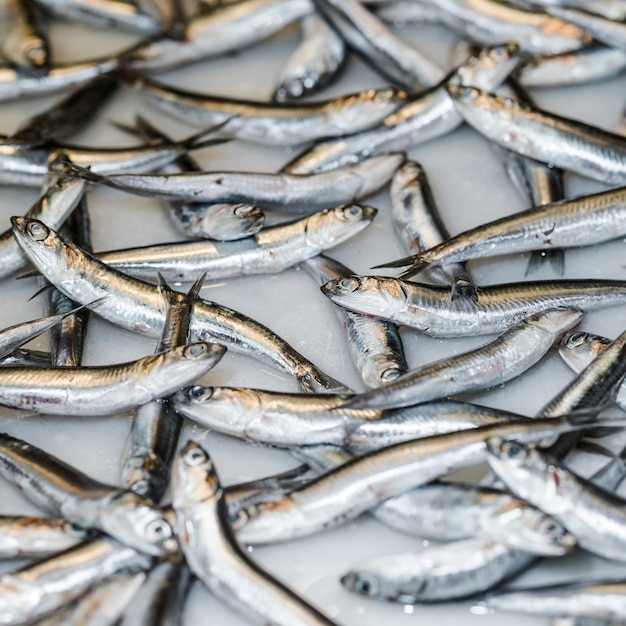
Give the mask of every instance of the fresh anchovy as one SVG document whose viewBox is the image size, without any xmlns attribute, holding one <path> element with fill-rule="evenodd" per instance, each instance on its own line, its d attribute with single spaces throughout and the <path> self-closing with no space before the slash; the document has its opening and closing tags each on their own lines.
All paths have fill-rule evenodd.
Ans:
<svg viewBox="0 0 626 626">
<path fill-rule="evenodd" d="M 552 440 L 562 432 L 569 432 L 573 427 L 565 417 L 564 418 L 529 419 L 513 423 L 487 426 L 400 443 L 354 459 L 325 474 L 304 487 L 294 490 L 279 500 L 245 511 L 250 516 L 244 526 L 238 530 L 238 537 L 242 542 L 252 544 L 275 542 L 305 536 L 347 521 L 376 506 L 382 501 L 439 478 L 456 470 L 481 462 L 486 454 L 486 441 L 494 437 L 530 441 Z"/>
<path fill-rule="evenodd" d="M 176 513 L 177 527 L 181 530 L 182 548 L 191 569 L 212 592 L 231 606 L 256 622 L 278 626 L 334 626 L 333 622 L 253 562 L 239 546 L 230 525 L 226 504 L 218 478 L 212 463 L 205 451 L 197 443 L 189 442 L 175 461 L 172 486 L 173 507 Z"/>
<path fill-rule="evenodd" d="M 103 106 L 113 94 L 117 86 L 117 78 L 111 74 L 105 74 L 96 77 L 47 110 L 34 116 L 23 122 L 15 133 L 10 136 L 9 140 L 19 143 L 35 145 L 44 143 L 52 139 L 58 140 L 78 131 L 88 123 L 99 107 Z"/>
<path fill-rule="evenodd" d="M 445 74 L 440 67 L 412 46 L 399 39 L 383 22 L 357 0 L 314 0 L 315 7 L 332 25 L 341 35 L 348 45 L 361 55 L 374 69 L 411 92 L 416 93 L 441 81 Z"/>
<path fill-rule="evenodd" d="M 59 314 L 64 313 L 68 314 L 58 326 L 53 327 L 51 334 L 51 351 L 50 364 L 57 366 L 68 366 L 77 367 L 81 365 L 89 318 L 89 310 L 85 308 L 72 312 L 77 307 L 76 303 L 54 288 L 46 289 L 46 301 L 49 312 Z M 72 240 L 84 250 L 91 251 L 90 224 L 85 195 L 84 194 L 78 206 L 73 212 L 61 231 L 67 230 Z"/>
<path fill-rule="evenodd" d="M 428 0 L 422 3 L 437 9 L 442 22 L 469 38 L 488 45 L 505 41 L 516 41 L 523 51 L 532 54 L 553 54 L 577 49 L 590 42 L 590 37 L 582 30 L 565 21 L 542 12 L 521 8 L 499 0 Z"/>
<path fill-rule="evenodd" d="M 394 379 L 408 370 L 404 350 L 398 328 L 390 322 L 371 316 L 355 313 L 340 307 L 333 307 L 337 313 L 345 332 L 351 357 L 366 386 L 372 388 Z M 346 266 L 324 255 L 319 255 L 306 261 L 304 267 L 310 275 L 314 277 L 320 286 L 330 280 L 351 273 Z"/>
<path fill-rule="evenodd" d="M 150 171 L 170 162 L 190 150 L 221 142 L 221 140 L 205 139 L 205 133 L 199 133 L 180 141 L 164 143 L 154 143 L 127 148 L 91 149 L 67 145 L 48 147 L 31 147 L 27 144 L 16 144 L 6 140 L 0 144 L 0 184 L 31 186 L 39 187 L 46 179 L 49 173 L 49 166 L 58 163 L 60 168 L 68 159 L 77 166 L 88 168 L 102 175 L 110 175 L 128 171 L 141 172 Z"/>
<path fill-rule="evenodd" d="M 122 542 L 139 550 L 155 555 L 162 555 L 175 552 L 179 546 L 172 535 L 172 530 L 161 512 L 152 506 L 148 500 L 126 490 L 99 482 L 42 450 L 23 441 L 5 434 L 0 434 L 0 475 L 11 483 L 18 487 L 29 500 L 46 511 L 86 528 L 96 528 L 103 531 Z"/>
<path fill-rule="evenodd" d="M 32 96 L 41 96 L 50 95 L 73 87 L 77 87 L 100 75 L 106 74 L 119 68 L 121 59 L 118 55 L 86 61 L 54 65 L 46 75 L 40 76 L 30 76 L 8 66 L 0 66 L 0 103 Z"/>
<path fill-rule="evenodd" d="M 25 343 L 51 329 L 60 323 L 69 315 L 78 311 L 75 309 L 62 313 L 19 324 L 0 330 L 0 359 L 2 359 L 15 351 Z M 77 307 L 81 309 L 84 307 Z"/>
<path fill-rule="evenodd" d="M 65 19 L 98 27 L 110 27 L 121 28 L 144 34 L 154 34 L 160 32 L 160 27 L 158 23 L 153 17 L 142 12 L 133 4 L 124 0 L 100 0 L 96 3 L 90 0 L 37 0 L 38 4 L 54 15 Z"/>
<path fill-rule="evenodd" d="M 118 572 L 146 570 L 150 567 L 152 558 L 118 542 L 110 538 L 100 538 L 80 545 L 67 551 L 0 577 L 0 622 L 4 624 L 28 624 L 64 606 L 76 599 L 101 580 Z"/>
<path fill-rule="evenodd" d="M 168 208 L 171 216 L 179 230 L 191 238 L 206 238 L 220 240 L 236 240 L 253 235 L 261 229 L 264 223 L 264 213 L 255 205 L 237 204 L 184 203 L 165 200 L 165 204 Z M 164 142 L 172 142 L 170 138 L 157 129 L 144 118 L 137 115 L 136 126 L 116 125 L 120 129 L 146 140 L 158 140 Z M 186 153 L 158 169 L 159 173 L 167 175 L 185 172 L 197 172 L 203 169 Z"/>
<path fill-rule="evenodd" d="M 488 461 L 491 467 L 512 492 L 561 521 L 575 537 L 582 548 L 609 559 L 621 561 L 626 561 L 626 517 L 624 500 L 578 476 L 563 466 L 555 458 L 516 442 L 502 442 L 495 439 L 488 443 L 489 449 Z"/>
<path fill-rule="evenodd" d="M 159 337 L 166 317 L 163 289 L 123 274 L 102 264 L 36 220 L 30 221 L 23 218 L 13 218 L 17 241 L 28 250 L 34 263 L 46 278 L 70 298 L 80 301 L 86 297 L 90 302 L 107 294 L 107 307 L 101 307 L 99 313 L 111 322 L 133 331 Z M 265 326 L 231 309 L 199 298 L 194 304 L 191 325 L 191 338 L 196 339 L 203 337 L 224 345 L 238 352 L 253 356 L 296 377 L 301 388 L 308 391 L 335 390 L 347 391 L 346 387 L 328 376 Z M 61 277 L 71 275 L 72 279 L 68 281 Z M 98 294 L 95 298 L 89 295 L 94 292 Z"/>
<path fill-rule="evenodd" d="M 567 7 L 552 6 L 548 9 L 549 13 L 579 27 L 591 35 L 597 40 L 608 46 L 621 49 L 626 51 L 626 25 L 622 22 L 604 17 L 599 15 L 575 8 Z"/>
<path fill-rule="evenodd" d="M 462 124 L 462 116 L 457 112 L 453 101 L 447 91 L 446 86 L 449 82 L 459 82 L 464 85 L 477 84 L 489 89 L 494 88 L 513 70 L 517 62 L 518 49 L 516 44 L 505 44 L 486 49 L 469 59 L 455 70 L 453 74 L 385 119 L 377 128 L 348 137 L 321 142 L 285 166 L 284 171 L 295 174 L 303 174 L 329 170 L 357 162 L 373 155 L 405 150 L 449 133 Z"/>
<path fill-rule="evenodd" d="M 390 192 L 393 226 L 405 247 L 418 253 L 433 247 L 450 237 L 441 219 L 425 172 L 419 163 L 407 160 L 396 172 L 392 180 Z M 451 263 L 431 268 L 427 276 L 437 285 L 450 286 L 452 290 L 452 297 L 470 297 L 476 292 L 473 282 L 463 263 Z"/>
<path fill-rule="evenodd" d="M 579 373 L 591 363 L 595 357 L 606 350 L 612 342 L 612 340 L 599 336 L 584 332 L 575 332 L 570 334 L 563 339 L 559 348 L 560 355 L 570 368 Z M 617 391 L 615 400 L 619 407 L 626 410 L 626 385 L 622 384 Z"/>
<path fill-rule="evenodd" d="M 177 626 L 180 622 L 180 618 L 191 581 L 191 573 L 184 559 L 174 557 L 158 564 L 150 570 L 146 581 L 128 606 L 118 626 Z"/>
<path fill-rule="evenodd" d="M 71 604 L 36 622 L 37 626 L 115 626 L 124 611 L 146 580 L 146 574 L 142 571 L 136 573 L 125 571 L 116 574 L 112 577 L 108 577 L 103 581 L 99 581 L 90 589 Z"/>
<path fill-rule="evenodd" d="M 0 52 L 17 70 L 32 76 L 39 76 L 47 74 L 51 66 L 51 51 L 45 27 L 42 20 L 35 7 L 27 0 L 4 0 L 0 13 L 2 24 L 0 30 Z"/>
<path fill-rule="evenodd" d="M 18 350 L 2 358 L 0 361 L 0 366 L 30 366 L 49 367 L 51 363 L 51 355 L 47 352 L 27 350 Z"/>
<path fill-rule="evenodd" d="M 107 415 L 128 410 L 169 394 L 201 377 L 219 361 L 225 351 L 222 346 L 198 343 L 127 363 L 109 366 L 73 367 L 51 367 L 45 370 L 37 367 L 4 367 L 0 369 L 0 405 L 52 415 Z"/>
<path fill-rule="evenodd" d="M 506 579 L 513 577 L 530 565 L 536 559 L 533 555 L 512 549 L 487 537 L 482 536 L 429 547 L 418 553 L 405 552 L 370 558 L 351 567 L 349 571 L 341 577 L 341 583 L 346 589 L 362 596 L 407 604 L 422 602 L 439 602 L 462 598 L 483 592 Z"/>
<path fill-rule="evenodd" d="M 168 398 L 165 397 L 140 406 L 135 409 L 129 438 L 130 444 L 122 465 L 121 475 L 123 485 L 129 489 L 158 503 L 168 485 L 171 464 L 182 424 L 182 419 L 176 412 Z M 203 275 L 192 287 L 186 296 L 169 290 L 164 283 L 164 297 L 167 301 L 167 314 L 161 337 L 156 348 L 156 354 L 188 344 L 189 327 L 194 300 L 197 296 L 202 283 Z"/>
<path fill-rule="evenodd" d="M 62 163 L 59 168 L 62 172 L 70 172 L 85 179 L 138 195 L 185 201 L 213 203 L 252 203 L 281 212 L 292 213 L 311 212 L 315 208 L 346 204 L 374 193 L 388 182 L 396 168 L 404 159 L 403 154 L 391 154 L 373 157 L 357 164 L 318 174 L 306 175 L 296 175 L 284 173 L 273 174 L 250 172 L 188 172 L 173 175 L 127 174 L 103 175 L 90 171 L 72 166 L 77 161 L 75 153 L 71 158 L 72 163 Z"/>
<path fill-rule="evenodd" d="M 158 245 L 96 254 L 99 260 L 130 275 L 149 279 L 159 273 L 167 280 L 191 281 L 204 271 L 210 280 L 258 274 L 269 274 L 281 272 L 353 237 L 372 223 L 377 211 L 373 208 L 353 204 L 325 210 L 286 224 L 281 224 L 262 230 L 254 236 L 243 241 L 218 243 L 207 241 L 188 242 Z"/>
<path fill-rule="evenodd" d="M 583 314 L 579 309 L 555 308 L 531 315 L 510 328 L 494 340 L 480 347 L 458 355 L 443 359 L 414 370 L 378 388 L 348 399 L 346 406 L 353 408 L 377 408 L 382 409 L 408 406 L 431 400 L 453 396 L 463 393 L 488 388 L 517 377 L 542 359 L 555 342 L 579 323 Z"/>
<path fill-rule="evenodd" d="M 388 525 L 414 535 L 440 541 L 455 541 L 482 536 L 512 548 L 547 556 L 561 556 L 575 545 L 575 538 L 551 517 L 546 515 L 524 501 L 504 491 L 486 487 L 475 486 L 467 483 L 451 483 L 446 481 L 430 484 L 389 499 L 371 511 L 376 518 Z"/>
<path fill-rule="evenodd" d="M 473 87 L 461 87 L 450 85 L 449 92 L 454 99 L 460 112 L 468 123 L 492 141 L 523 155 L 608 184 L 626 185 L 626 138 L 587 124 L 533 108 L 512 98 L 502 98 Z"/>
<path fill-rule="evenodd" d="M 600 243 L 626 235 L 626 186 L 603 192 L 555 202 L 523 211 L 479 226 L 461 233 L 419 254 L 376 267 L 397 267 L 411 265 L 409 269 L 403 272 L 402 277 L 409 278 L 427 268 L 457 262 L 536 250 L 575 247 Z"/>
<path fill-rule="evenodd" d="M 257 43 L 269 37 L 291 23 L 311 13 L 312 7 L 310 0 L 249 0 L 225 7 L 205 15 L 201 14 L 190 20 L 186 29 L 186 40 L 180 41 L 164 38 L 148 41 L 136 49 L 130 60 L 131 68 L 149 71 L 165 71 L 200 60 L 239 50 Z"/>
<path fill-rule="evenodd" d="M 520 82 L 526 87 L 546 87 L 581 84 L 613 77 L 620 74 L 626 70 L 626 51 L 596 44 L 571 53 L 567 53 L 545 57 L 535 57 L 521 63 L 516 74 Z"/>
<path fill-rule="evenodd" d="M 278 102 L 283 102 L 297 99 L 310 94 L 320 89 L 335 78 L 343 67 L 346 56 L 346 50 L 343 40 L 319 15 L 313 13 L 299 20 L 299 25 L 302 41 L 281 67 L 274 82 L 273 101 Z"/>
<path fill-rule="evenodd" d="M 379 276 L 348 276 L 331 281 L 322 287 L 322 291 L 334 302 L 351 310 L 377 315 L 403 325 L 409 326 L 436 337 L 468 336 L 503 332 L 526 317 L 554 307 L 578 308 L 585 311 L 622 304 L 626 301 L 626 282 L 606 280 L 579 280 L 539 281 L 480 287 L 476 303 L 466 299 L 451 301 L 448 289 Z"/>
<path fill-rule="evenodd" d="M 3 559 L 26 558 L 39 558 L 53 554 L 69 548 L 88 538 L 90 532 L 61 519 L 52 519 L 32 517 L 16 517 L 0 516 L 0 555 Z"/>
<path fill-rule="evenodd" d="M 38 201 L 37 200 L 25 215 L 29 218 L 39 219 L 54 228 L 58 228 L 77 206 L 84 194 L 86 187 L 86 182 L 61 176 L 51 179 L 47 187 Z M 9 229 L 0 234 L 0 278 L 5 278 L 26 267 L 29 261 L 15 240 L 12 230 Z"/>
<path fill-rule="evenodd" d="M 278 146 L 297 145 L 325 138 L 352 134 L 375 126 L 405 103 L 408 98 L 406 92 L 389 87 L 370 89 L 320 102 L 304 104 L 271 104 L 258 101 L 229 99 L 176 89 L 144 78 L 138 78 L 133 81 L 133 86 L 146 96 L 150 104 L 178 119 L 203 128 L 218 127 L 213 136 L 240 139 L 256 143 Z"/>
<path fill-rule="evenodd" d="M 585 580 L 538 587 L 527 587 L 519 589 L 495 591 L 485 597 L 484 602 L 487 607 L 500 610 L 521 612 L 538 615 L 569 616 L 593 618 L 605 620 L 626 619 L 625 601 L 626 585 L 622 579 L 610 580 Z"/>
</svg>

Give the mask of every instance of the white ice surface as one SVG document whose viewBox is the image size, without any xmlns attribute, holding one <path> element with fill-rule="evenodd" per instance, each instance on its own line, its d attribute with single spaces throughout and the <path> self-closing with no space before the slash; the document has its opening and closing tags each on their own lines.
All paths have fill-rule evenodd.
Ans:
<svg viewBox="0 0 626 626">
<path fill-rule="evenodd" d="M 408 607 L 364 600 L 343 590 L 337 579 L 354 562 L 368 556 L 401 550 L 419 550 L 422 544 L 365 516 L 331 532 L 282 545 L 255 549 L 251 556 L 344 626 L 370 626 L 382 624 L 494 625 L 502 623 L 503 615 L 478 615 L 469 611 L 474 602 Z M 248 314 L 269 326 L 331 375 L 356 388 L 362 388 L 350 363 L 345 342 L 328 303 L 305 271 L 293 269 L 281 275 L 237 279 L 205 286 L 202 295 Z M 449 136 L 409 151 L 426 169 L 442 216 L 451 234 L 524 208 L 524 203 L 512 187 L 486 141 L 465 126 Z M 128 414 L 105 418 L 3 417 L 1 429 L 44 448 L 99 479 L 116 483 L 130 422 Z M 163 81 L 192 90 L 257 99 L 268 99 L 276 70 L 298 42 L 295 28 L 240 54 L 208 61 L 160 76 Z M 182 239 L 159 202 L 100 189 L 88 194 L 95 251 Z M 286 453 L 252 447 L 187 423 L 180 441 L 194 438 L 209 448 L 225 485 L 281 471 L 297 464 Z M 621 78 L 583 87 L 538 90 L 533 94 L 541 107 L 611 129 L 616 127 L 625 104 L 626 78 Z M 477 398 L 481 402 L 533 415 L 573 376 L 554 353 L 522 378 Z M 374 224 L 365 232 L 329 253 L 359 273 L 368 273 L 369 267 L 407 254 L 391 230 L 387 189 L 366 201 L 381 210 Z M 95 146 L 131 145 L 132 140 L 108 124 L 112 120 L 130 123 L 139 111 L 179 138 L 196 131 L 150 110 L 135 94 L 121 92 L 99 113 L 92 126 L 72 142 Z M 294 150 L 261 148 L 241 141 L 199 151 L 197 157 L 206 169 L 273 171 L 294 157 Z M 93 317 L 84 360 L 88 364 L 111 363 L 144 356 L 154 351 L 155 341 L 118 329 Z M 69 25 L 55 25 L 52 38 L 57 61 L 79 60 L 122 48 L 133 40 L 129 35 Z M 625 278 L 625 241 L 619 240 L 595 248 L 567 252 L 566 273 L 567 278 Z M 204 382 L 295 391 L 295 385 L 285 375 L 250 359 L 229 355 Z M 556 561 L 545 562 L 524 576 L 523 582 L 547 582 L 588 575 L 624 572 L 622 566 L 579 554 Z M 35 279 L 18 281 L 8 280 L 0 285 L 0 325 L 10 325 L 42 314 L 41 300 L 27 300 L 37 288 Z M 185 624 L 243 625 L 247 622 L 196 584 L 186 607 Z M 485 339 L 447 340 L 430 339 L 407 329 L 403 334 L 409 362 L 413 367 L 469 348 Z M 528 255 L 474 263 L 471 268 L 479 285 L 524 280 Z M 441 26 L 402 29 L 401 35 L 445 66 L 453 37 Z M 385 83 L 358 60 L 351 58 L 341 79 L 319 95 L 324 98 Z M 11 133 L 25 117 L 45 109 L 54 100 L 46 98 L 0 105 L 0 132 Z M 590 313 L 581 325 L 586 330 L 614 337 L 626 324 L 626 307 Z M 8 216 L 24 213 L 37 196 L 36 190 L 0 189 L 0 219 L 8 226 Z M 0 514 L 35 513 L 35 509 L 13 488 L 0 483 Z M 567 181 L 568 195 L 602 189 L 600 184 L 570 176 Z M 542 619 L 505 615 L 510 626 L 542 623 Z M 535 278 L 555 277 L 547 266 Z M 32 347 L 47 348 L 47 338 L 33 342 Z"/>
</svg>

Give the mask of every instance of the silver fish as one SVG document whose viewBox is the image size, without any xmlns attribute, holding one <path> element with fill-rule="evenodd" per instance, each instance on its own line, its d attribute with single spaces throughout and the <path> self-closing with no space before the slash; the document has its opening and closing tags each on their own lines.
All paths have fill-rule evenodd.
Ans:
<svg viewBox="0 0 626 626">
<path fill-rule="evenodd" d="M 418 253 L 431 248 L 450 238 L 449 234 L 439 216 L 432 192 L 425 172 L 419 163 L 409 160 L 399 167 L 392 180 L 390 192 L 391 197 L 393 226 L 399 238 L 408 249 Z M 475 292 L 472 279 L 463 263 L 451 263 L 434 267 L 428 273 L 428 277 L 437 285 L 450 286 L 452 290 L 452 297 L 471 297 Z"/>
<path fill-rule="evenodd" d="M 150 104 L 176 118 L 202 128 L 217 127 L 213 136 L 239 139 L 255 143 L 277 146 L 291 146 L 326 138 L 353 134 L 376 125 L 408 101 L 406 92 L 390 87 L 370 89 L 320 102 L 299 104 L 271 104 L 258 101 L 231 99 L 177 89 L 143 78 L 133 80 L 133 87 L 146 97 Z"/>
<path fill-rule="evenodd" d="M 373 316 L 359 314 L 340 307 L 333 307 L 345 331 L 350 355 L 366 386 L 372 388 L 389 381 L 406 372 L 408 368 L 398 327 L 391 323 Z M 319 255 L 305 261 L 304 267 L 310 275 L 314 277 L 320 286 L 330 280 L 352 272 L 346 266 L 324 255 Z"/>
<path fill-rule="evenodd" d="M 217 243 L 206 241 L 166 244 L 100 253 L 95 256 L 103 262 L 133 276 L 150 279 L 158 272 L 167 280 L 191 281 L 203 272 L 211 280 L 258 274 L 269 274 L 281 272 L 353 237 L 371 224 L 377 212 L 374 208 L 353 204 L 333 209 L 328 209 L 289 223 L 284 223 L 264 229 L 244 241 Z"/>
<path fill-rule="evenodd" d="M 608 184 L 621 185 L 626 184 L 626 139 L 618 135 L 584 123 L 530 107 L 519 101 L 511 98 L 502 98 L 473 87 L 461 87 L 450 85 L 449 92 L 454 99 L 460 112 L 468 123 L 492 141 L 523 155 Z"/>
<path fill-rule="evenodd" d="M 406 604 L 414 604 L 420 602 L 439 602 L 462 598 L 486 591 L 506 578 L 512 577 L 527 568 L 535 560 L 532 555 L 511 549 L 485 536 L 451 542 L 443 545 L 429 547 L 419 553 L 405 552 L 369 558 L 353 566 L 341 578 L 342 585 L 350 591 L 369 598 L 386 600 Z"/>
<path fill-rule="evenodd" d="M 283 171 L 295 174 L 303 174 L 330 170 L 360 161 L 373 155 L 405 150 L 449 133 L 463 123 L 445 87 L 450 81 L 464 84 L 479 84 L 486 88 L 494 88 L 514 69 L 518 59 L 518 48 L 516 44 L 505 44 L 486 49 L 469 59 L 455 70 L 453 74 L 385 119 L 378 127 L 352 136 L 323 142 L 306 151 L 284 167 Z"/>
<path fill-rule="evenodd" d="M 99 482 L 42 450 L 23 441 L 5 434 L 0 434 L 0 472 L 2 477 L 18 487 L 30 501 L 54 515 L 64 518 L 85 528 L 97 528 L 135 549 L 159 556 L 176 552 L 178 547 L 170 526 L 160 511 L 152 506 L 148 500 L 126 490 Z"/>
<path fill-rule="evenodd" d="M 418 3 L 413 0 L 394 0 L 392 1 L 385 1 L 378 3 L 374 3 L 372 7 L 379 18 L 385 22 L 393 24 L 397 26 L 414 23 L 420 25 L 427 23 L 436 23 L 440 22 L 439 14 L 437 10 L 432 7 Z"/>
<path fill-rule="evenodd" d="M 416 93 L 441 81 L 445 73 L 436 63 L 424 55 L 419 50 L 400 39 L 374 14 L 356 0 L 314 0 L 315 7 L 335 28 L 352 49 L 359 53 L 374 69 L 410 91 Z"/>
<path fill-rule="evenodd" d="M 613 560 L 626 561 L 626 520 L 624 500 L 586 481 L 561 465 L 555 458 L 517 442 L 504 442 L 494 439 L 488 442 L 489 452 L 488 459 L 489 465 L 513 492 L 547 513 L 552 514 L 575 536 L 580 546 L 592 552 Z"/>
<path fill-rule="evenodd" d="M 583 315 L 579 309 L 555 308 L 531 315 L 510 328 L 494 340 L 480 347 L 461 354 L 446 358 L 413 370 L 382 386 L 347 400 L 346 406 L 353 408 L 376 408 L 383 409 L 407 406 L 491 387 L 516 377 L 537 363 L 560 338 L 579 323 Z"/>
<path fill-rule="evenodd" d="M 110 321 L 136 332 L 159 337 L 166 317 L 162 289 L 121 273 L 102 264 L 36 220 L 29 221 L 23 218 L 13 218 L 16 237 L 43 275 L 71 298 L 80 301 L 86 297 L 91 302 L 95 298 L 88 294 L 97 293 L 96 299 L 108 294 L 106 307 L 101 307 L 99 313 Z M 203 337 L 262 360 L 296 377 L 301 388 L 308 391 L 335 390 L 348 391 L 345 386 L 331 378 L 291 347 L 288 343 L 261 324 L 244 315 L 210 301 L 199 299 L 194 302 L 190 336 L 195 339 Z M 72 275 L 69 282 L 63 276 Z"/>
<path fill-rule="evenodd" d="M 558 201 L 524 211 L 486 223 L 461 233 L 421 253 L 397 261 L 376 266 L 375 268 L 412 266 L 400 276 L 408 278 L 432 266 L 438 266 L 475 259 L 538 250 L 548 250 L 598 244 L 626 235 L 626 186 L 603 192 Z"/>
<path fill-rule="evenodd" d="M 283 102 L 290 100 L 295 100 L 319 90 L 334 79 L 342 69 L 346 56 L 346 48 L 342 38 L 315 12 L 304 17 L 299 21 L 299 25 L 302 41 L 280 68 L 274 81 L 272 101 Z"/>
<path fill-rule="evenodd" d="M 206 452 L 197 443 L 189 442 L 176 459 L 172 483 L 173 506 L 176 513 L 177 526 L 181 531 L 182 549 L 192 570 L 212 592 L 231 606 L 259 623 L 281 626 L 334 626 L 333 622 L 253 562 L 239 546 L 231 528 L 221 486 L 213 465 Z"/>
<path fill-rule="evenodd" d="M 626 303 L 626 281 L 567 280 L 555 281 L 538 281 L 481 287 L 476 302 L 466 299 L 450 301 L 449 290 L 417 283 L 379 276 L 347 276 L 326 283 L 321 289 L 331 300 L 351 310 L 376 315 L 419 330 L 432 336 L 443 337 L 478 335 L 502 332 L 524 318 L 549 308 L 559 307 L 578 308 L 583 311 Z"/>
<path fill-rule="evenodd" d="M 135 361 L 112 366 L 52 367 L 47 369 L 22 367 L 4 367 L 0 369 L 0 403 L 4 406 L 53 415 L 107 415 L 128 410 L 169 394 L 201 377 L 219 361 L 225 352 L 225 348 L 214 344 L 196 343 Z"/>
<path fill-rule="evenodd" d="M 621 49 L 626 51 L 626 24 L 617 20 L 613 20 L 599 15 L 575 8 L 554 6 L 547 9 L 549 13 L 566 21 L 577 26 L 594 37 L 594 39 L 603 43 L 608 46 Z"/>
<path fill-rule="evenodd" d="M 298 175 L 283 173 L 273 174 L 250 172 L 188 172 L 172 175 L 128 174 L 100 175 L 95 172 L 75 167 L 70 163 L 63 163 L 55 170 L 67 173 L 71 172 L 80 177 L 138 195 L 185 201 L 213 203 L 248 203 L 286 213 L 309 213 L 315 209 L 350 203 L 374 193 L 389 181 L 395 170 L 404 159 L 403 154 L 390 154 L 373 157 L 357 164 L 318 174 Z M 74 151 L 68 155 L 73 163 L 77 164 L 77 155 Z"/>
</svg>

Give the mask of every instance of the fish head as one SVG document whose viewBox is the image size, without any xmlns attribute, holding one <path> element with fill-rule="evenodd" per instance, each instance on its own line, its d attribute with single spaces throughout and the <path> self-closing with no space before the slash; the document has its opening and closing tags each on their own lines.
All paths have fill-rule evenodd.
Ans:
<svg viewBox="0 0 626 626">
<path fill-rule="evenodd" d="M 123 543 L 132 547 L 139 551 L 158 556 L 177 553 L 178 549 L 178 544 L 174 536 L 172 528 L 165 518 L 162 512 L 153 506 L 146 498 L 129 491 L 124 491 L 110 502 L 102 514 L 102 529 Z"/>
<path fill-rule="evenodd" d="M 221 487 L 209 454 L 197 443 L 193 441 L 189 441 L 176 457 L 173 468 L 171 481 L 172 497 L 172 504 L 174 509 L 182 509 L 217 498 L 221 496 Z"/>
<path fill-rule="evenodd" d="M 377 599 L 382 597 L 382 586 L 381 581 L 377 575 L 364 569 L 360 569 L 351 571 L 342 576 L 340 580 L 341 584 L 348 590 L 359 595 L 373 599 Z"/>
<path fill-rule="evenodd" d="M 576 539 L 557 520 L 534 507 L 520 500 L 508 499 L 495 509 L 482 524 L 483 532 L 495 541 L 501 542 L 512 548 L 521 550 L 542 556 L 562 556 L 576 545 Z"/>
<path fill-rule="evenodd" d="M 609 339 L 585 332 L 577 331 L 569 334 L 564 337 L 559 346 L 559 353 L 566 363 L 575 371 L 579 371 L 583 369 L 611 343 Z"/>
<path fill-rule="evenodd" d="M 563 307 L 555 307 L 532 315 L 525 319 L 526 323 L 531 324 L 537 328 L 552 334 L 557 338 L 576 327 L 583 317 L 583 312 L 578 309 Z"/>
<path fill-rule="evenodd" d="M 334 302 L 353 311 L 381 317 L 393 320 L 396 315 L 405 309 L 408 298 L 407 294 L 402 285 L 402 281 L 390 278 L 373 276 L 361 276 L 351 275 L 337 278 L 326 283 L 321 288 L 322 292 Z"/>
<path fill-rule="evenodd" d="M 373 220 L 377 213 L 375 208 L 354 203 L 312 214 L 306 221 L 304 232 L 307 244 L 324 249 L 337 245 L 365 229 Z"/>
<path fill-rule="evenodd" d="M 403 189 L 407 187 L 420 187 L 427 182 L 425 172 L 421 164 L 413 160 L 406 160 L 396 171 L 393 180 L 393 185 Z"/>
<path fill-rule="evenodd" d="M 493 438 L 487 441 L 487 460 L 490 466 L 497 475 L 514 494 L 539 508 L 549 514 L 558 515 L 567 504 L 567 500 L 560 497 L 567 488 L 567 472 L 556 465 L 538 450 L 536 446 L 527 445 L 514 441 L 503 441 L 498 438 Z"/>
<path fill-rule="evenodd" d="M 346 129 L 352 134 L 356 125 L 360 123 L 362 127 L 371 127 L 395 111 L 409 100 L 408 92 L 388 86 L 381 88 L 364 90 L 333 103 L 331 112 L 334 125 L 345 134 Z"/>
<path fill-rule="evenodd" d="M 471 55 L 461 64 L 457 68 L 448 81 L 448 85 L 463 86 L 473 85 L 481 89 L 490 90 L 496 88 L 515 68 L 519 61 L 519 46 L 513 42 L 483 48 Z"/>
</svg>

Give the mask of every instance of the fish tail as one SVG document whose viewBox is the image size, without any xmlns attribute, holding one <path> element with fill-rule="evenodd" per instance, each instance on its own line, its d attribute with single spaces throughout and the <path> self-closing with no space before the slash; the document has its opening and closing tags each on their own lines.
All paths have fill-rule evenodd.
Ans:
<svg viewBox="0 0 626 626">
<path fill-rule="evenodd" d="M 305 371 L 297 372 L 296 377 L 301 393 L 353 393 L 347 386 L 315 367 L 313 367 Z"/>
</svg>

